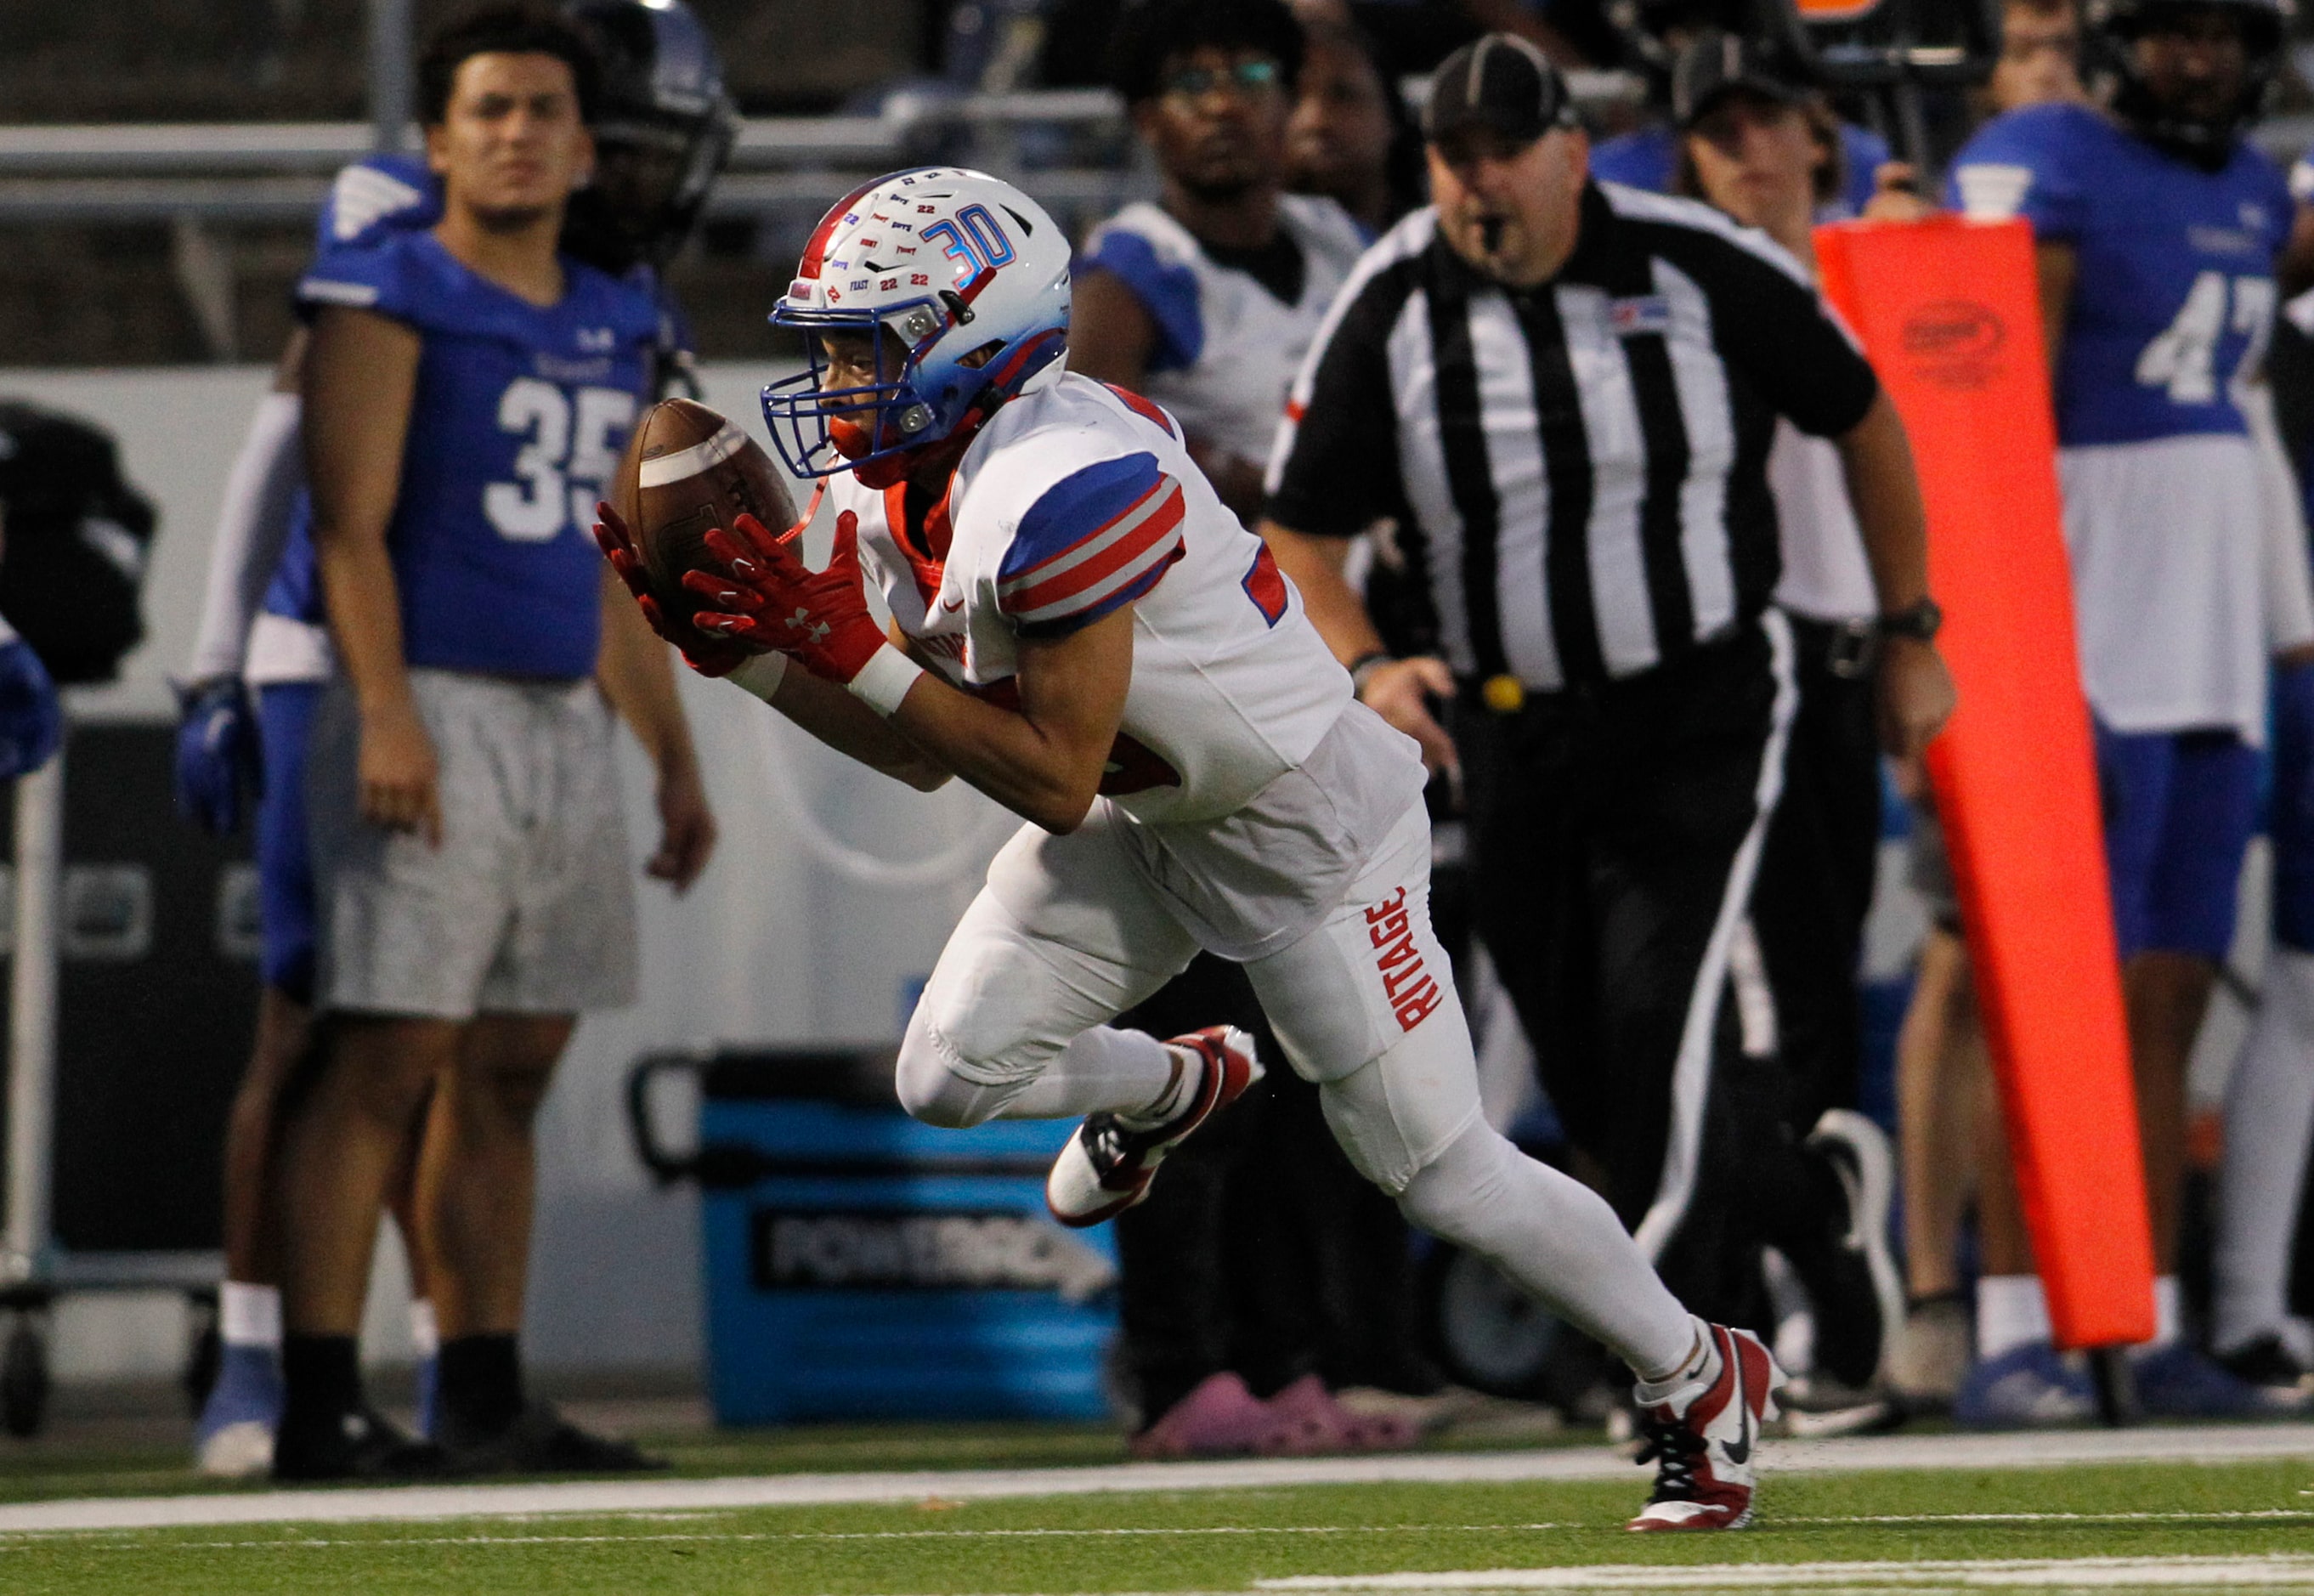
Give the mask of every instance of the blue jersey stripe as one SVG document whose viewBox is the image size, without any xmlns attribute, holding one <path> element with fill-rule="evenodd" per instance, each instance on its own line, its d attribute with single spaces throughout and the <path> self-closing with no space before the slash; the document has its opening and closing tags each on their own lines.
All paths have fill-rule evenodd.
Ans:
<svg viewBox="0 0 2314 1596">
<path fill-rule="evenodd" d="M 1140 452 L 1086 466 L 1047 489 L 1023 516 L 1000 568 L 1000 581 L 1011 579 L 1098 535 L 1127 513 L 1165 480 L 1154 454 Z"/>
</svg>

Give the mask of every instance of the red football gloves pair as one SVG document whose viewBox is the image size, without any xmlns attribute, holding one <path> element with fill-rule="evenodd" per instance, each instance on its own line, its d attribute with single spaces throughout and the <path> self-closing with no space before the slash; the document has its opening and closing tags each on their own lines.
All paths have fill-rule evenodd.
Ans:
<svg viewBox="0 0 2314 1596">
<path fill-rule="evenodd" d="M 826 568 L 815 573 L 802 562 L 799 539 L 819 505 L 817 494 L 797 524 L 776 536 L 752 516 L 740 515 L 731 532 L 711 530 L 702 540 L 723 570 L 695 569 L 684 573 L 682 586 L 710 606 L 694 613 L 690 629 L 672 624 L 654 595 L 631 530 L 607 504 L 599 505 L 596 537 L 610 563 L 635 597 L 653 630 L 681 650 L 691 667 L 708 676 L 724 676 L 752 655 L 778 649 L 827 681 L 848 685 L 888 639 L 868 610 L 857 543 L 858 516 L 849 510 L 838 516 L 833 553 Z"/>
</svg>

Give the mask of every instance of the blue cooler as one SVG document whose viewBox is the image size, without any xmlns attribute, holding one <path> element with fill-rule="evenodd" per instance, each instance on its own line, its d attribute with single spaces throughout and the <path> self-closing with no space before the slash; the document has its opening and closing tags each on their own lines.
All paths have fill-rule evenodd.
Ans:
<svg viewBox="0 0 2314 1596">
<path fill-rule="evenodd" d="M 757 1050 L 648 1058 L 637 1066 L 629 1092 L 640 1151 L 661 1178 L 700 1181 L 711 1392 L 718 1421 L 727 1425 L 855 1418 L 1036 1418 L 1099 1420 L 1109 1415 L 1103 1365 L 1117 1328 L 1115 1245 L 1109 1227 L 1078 1232 L 1058 1226 L 1044 1207 L 1044 1176 L 1074 1122 L 995 1122 L 967 1132 L 921 1125 L 896 1107 L 889 1049 Z M 649 1080 L 671 1068 L 695 1071 L 700 1081 L 699 1150 L 686 1159 L 661 1152 L 649 1131 Z"/>
</svg>

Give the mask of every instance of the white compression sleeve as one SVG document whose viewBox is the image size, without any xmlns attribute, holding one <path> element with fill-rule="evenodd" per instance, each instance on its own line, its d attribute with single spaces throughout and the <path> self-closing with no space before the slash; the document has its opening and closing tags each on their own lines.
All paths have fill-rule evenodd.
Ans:
<svg viewBox="0 0 2314 1596">
<path fill-rule="evenodd" d="M 200 622 L 189 669 L 191 681 L 242 673 L 249 633 L 287 539 L 292 505 L 303 481 L 299 428 L 300 401 L 296 394 L 269 392 L 260 403 L 227 481 L 210 557 Z"/>
<path fill-rule="evenodd" d="M 2224 1107 L 2224 1159 L 2221 1177 L 2219 1232 L 2215 1260 L 2214 1343 L 2221 1352 L 2231 1352 L 2265 1334 L 2280 1332 L 2288 1315 L 2287 1287 L 2310 1143 L 2314 1138 L 2314 955 L 2278 946 L 2270 957 L 2260 1013 L 2228 1085 Z"/>
<path fill-rule="evenodd" d="M 1487 1257 L 1527 1294 L 1554 1308 L 1568 1322 L 1598 1340 L 1642 1375 L 1676 1368 L 1694 1342 L 1693 1320 L 1666 1288 L 1605 1200 L 1571 1177 L 1529 1158 L 1482 1121 L 1474 1124 L 1411 1179 L 1400 1201 L 1402 1211 L 1415 1226 Z"/>
</svg>

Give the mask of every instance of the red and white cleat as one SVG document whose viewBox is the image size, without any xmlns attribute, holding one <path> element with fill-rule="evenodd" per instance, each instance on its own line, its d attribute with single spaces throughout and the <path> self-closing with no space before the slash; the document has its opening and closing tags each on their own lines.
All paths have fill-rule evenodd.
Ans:
<svg viewBox="0 0 2314 1596">
<path fill-rule="evenodd" d="M 1700 1379 L 1639 1413 L 1646 1441 L 1637 1460 L 1656 1462 L 1656 1480 L 1647 1507 L 1626 1525 L 1632 1531 L 1735 1530 L 1751 1522 L 1756 1472 L 1755 1456 L 1763 1421 L 1776 1415 L 1774 1392 L 1786 1380 L 1768 1350 L 1752 1332 L 1715 1324 L 1704 1327 L 1717 1354 L 1718 1367 L 1709 1380 Z"/>
<path fill-rule="evenodd" d="M 1114 1112 L 1095 1113 L 1083 1121 L 1056 1159 L 1047 1177 L 1048 1211 L 1064 1225 L 1081 1229 L 1103 1222 L 1144 1199 L 1157 1166 L 1169 1151 L 1213 1115 L 1236 1100 L 1264 1074 L 1250 1035 L 1234 1027 L 1214 1027 L 1170 1039 L 1167 1045 L 1190 1052 L 1202 1067 L 1202 1076 L 1188 1107 L 1170 1120 L 1154 1127 L 1130 1127 Z"/>
</svg>

